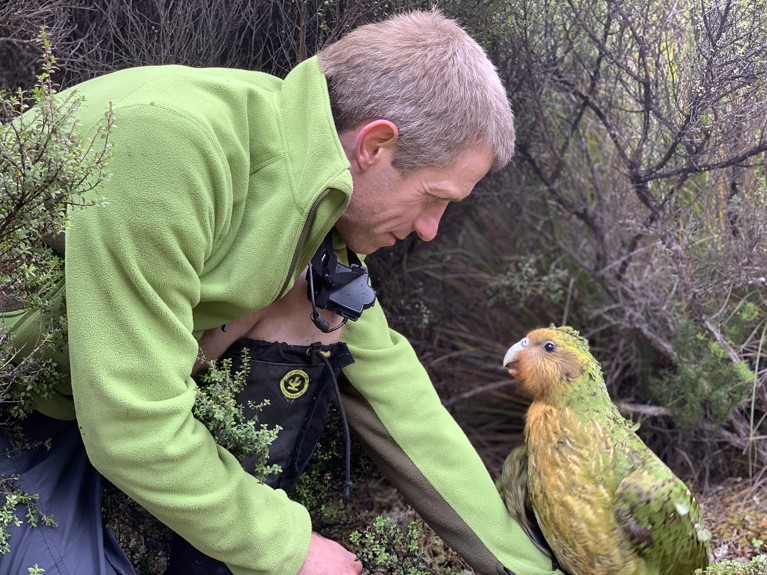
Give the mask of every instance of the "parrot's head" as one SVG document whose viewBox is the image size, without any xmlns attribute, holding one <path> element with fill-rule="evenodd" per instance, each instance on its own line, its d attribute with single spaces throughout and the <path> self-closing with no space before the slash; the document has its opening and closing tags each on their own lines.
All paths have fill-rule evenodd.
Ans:
<svg viewBox="0 0 767 575">
<path fill-rule="evenodd" d="M 599 365 L 590 353 L 588 342 L 574 329 L 568 326 L 552 327 L 532 330 L 526 337 L 509 348 L 503 360 L 503 365 L 509 368 L 509 373 L 518 383 L 522 391 L 535 401 L 548 401 L 554 397 L 560 397 L 574 391 L 576 387 L 581 387 L 576 382 L 588 371 L 599 372 Z"/>
</svg>

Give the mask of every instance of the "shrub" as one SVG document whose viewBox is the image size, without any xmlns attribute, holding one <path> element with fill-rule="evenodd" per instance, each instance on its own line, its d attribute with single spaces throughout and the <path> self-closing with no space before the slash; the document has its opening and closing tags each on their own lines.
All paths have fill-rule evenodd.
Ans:
<svg viewBox="0 0 767 575">
<path fill-rule="evenodd" d="M 95 187 L 106 177 L 105 166 L 110 150 L 108 135 L 113 126 L 112 114 L 108 112 L 103 126 L 91 140 L 84 140 L 79 136 L 74 114 L 80 104 L 78 97 L 72 94 L 65 98 L 58 98 L 53 76 L 58 68 L 44 29 L 39 33 L 43 58 L 42 69 L 31 91 L 0 92 L 0 112 L 2 116 L 0 127 L 0 303 L 5 310 L 26 308 L 39 311 L 43 320 L 40 338 L 34 349 L 21 355 L 13 346 L 4 327 L 0 325 L 0 399 L 14 416 L 23 417 L 31 411 L 34 396 L 47 394 L 61 379 L 50 356 L 63 347 L 65 327 L 62 298 L 53 298 L 52 294 L 63 281 L 63 260 L 52 246 L 65 230 L 67 223 L 67 210 L 71 208 L 98 205 L 99 199 L 86 199 L 84 195 Z"/>
<path fill-rule="evenodd" d="M 35 398 L 46 394 L 63 379 L 51 355 L 64 346 L 66 328 L 63 313 L 63 299 L 52 298 L 51 294 L 63 281 L 63 261 L 48 243 L 65 231 L 68 208 L 96 205 L 98 200 L 85 200 L 83 194 L 91 190 L 106 176 L 105 163 L 109 154 L 108 134 L 112 127 L 112 116 L 107 114 L 104 127 L 90 140 L 81 140 L 73 115 L 81 101 L 75 96 L 58 98 L 53 76 L 56 71 L 56 61 L 43 28 L 39 37 L 43 60 L 35 86 L 30 90 L 0 91 L 0 305 L 0 309 L 35 309 L 43 320 L 40 337 L 33 349 L 20 354 L 13 344 L 4 324 L 0 324 L 0 406 L 4 418 L 0 423 L 14 430 L 14 418 L 22 418 L 31 412 Z M 34 506 L 38 496 L 18 490 L 14 477 L 1 477 L 0 482 L 0 552 L 8 551 L 8 526 L 21 524 L 16 512 L 17 505 L 26 510 L 24 521 L 33 526 L 41 522 L 52 526 L 56 519 L 44 515 Z"/>
<path fill-rule="evenodd" d="M 739 407 L 744 403 L 750 390 L 753 374 L 744 361 L 733 363 L 721 346 L 696 330 L 694 323 L 682 320 L 672 341 L 677 362 L 674 368 L 661 370 L 656 376 L 650 378 L 648 384 L 654 403 L 670 406 L 674 416 L 674 422 L 690 439 L 699 432 L 704 423 L 722 424 Z"/>
</svg>

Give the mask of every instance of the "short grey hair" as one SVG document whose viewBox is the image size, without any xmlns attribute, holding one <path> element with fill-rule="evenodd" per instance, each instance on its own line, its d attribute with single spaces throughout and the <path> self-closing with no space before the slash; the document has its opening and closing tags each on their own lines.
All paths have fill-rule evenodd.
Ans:
<svg viewBox="0 0 767 575">
<path fill-rule="evenodd" d="M 471 146 L 488 146 L 494 155 L 493 170 L 505 166 L 513 156 L 515 139 L 514 118 L 505 89 L 494 66 L 481 46 L 457 23 L 435 10 L 403 13 L 384 21 L 361 26 L 319 52 L 319 65 L 327 79 L 336 128 L 340 132 L 353 129 L 362 121 L 370 119 L 387 119 L 397 126 L 399 134 L 393 165 L 403 174 L 425 167 L 447 166 Z"/>
</svg>

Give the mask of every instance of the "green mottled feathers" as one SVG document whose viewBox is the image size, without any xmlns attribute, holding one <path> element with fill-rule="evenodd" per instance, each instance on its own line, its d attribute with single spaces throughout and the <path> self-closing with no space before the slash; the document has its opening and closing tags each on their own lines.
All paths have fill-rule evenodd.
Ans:
<svg viewBox="0 0 767 575">
<path fill-rule="evenodd" d="M 560 567 L 572 575 L 687 575 L 708 563 L 709 535 L 702 525 L 701 510 L 687 487 L 636 435 L 634 425 L 622 417 L 610 399 L 598 363 L 590 353 L 588 342 L 570 327 L 536 329 L 509 350 L 504 362 L 519 385 L 533 399 L 527 414 L 524 447 L 515 449 L 508 458 L 498 482 L 499 490 L 510 512 L 542 549 L 549 546 Z"/>
<path fill-rule="evenodd" d="M 551 558 L 552 552 L 544 538 L 535 515 L 528 492 L 527 473 L 528 458 L 527 447 L 523 445 L 512 450 L 504 464 L 501 476 L 496 483 L 502 498 L 505 502 L 509 511 L 535 545 L 543 552 Z"/>
</svg>

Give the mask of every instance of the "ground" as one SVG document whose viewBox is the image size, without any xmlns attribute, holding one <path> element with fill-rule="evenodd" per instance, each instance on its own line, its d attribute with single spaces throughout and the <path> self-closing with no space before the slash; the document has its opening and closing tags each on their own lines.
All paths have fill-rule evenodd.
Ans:
<svg viewBox="0 0 767 575">
<path fill-rule="evenodd" d="M 756 483 L 743 479 L 731 479 L 698 498 L 703 510 L 707 528 L 712 532 L 712 551 L 715 561 L 725 560 L 749 559 L 758 554 L 767 553 L 767 482 Z"/>
<path fill-rule="evenodd" d="M 394 488 L 384 479 L 372 474 L 370 478 L 358 482 L 349 500 L 345 502 L 339 497 L 329 497 L 339 505 L 327 513 L 325 519 L 317 521 L 316 526 L 321 532 L 348 545 L 350 532 L 367 530 L 379 514 L 389 518 L 402 528 L 413 522 L 422 530 L 416 539 L 418 549 L 414 553 L 401 546 L 391 552 L 409 555 L 421 569 L 420 573 L 431 575 L 477 575 L 474 571 L 432 531 L 420 521 L 417 515 L 402 499 Z M 697 496 L 704 513 L 706 527 L 711 531 L 713 560 L 717 562 L 726 560 L 747 561 L 759 554 L 767 553 L 767 483 L 756 484 L 746 479 L 732 479 Z M 140 575 L 160 575 L 165 569 L 162 546 L 154 545 L 140 534 L 148 531 L 143 529 L 138 532 L 125 530 L 125 507 L 120 510 L 121 520 L 118 529 L 122 543 L 132 557 Z M 367 570 L 365 575 L 406 575 L 414 571 L 381 568 Z"/>
<path fill-rule="evenodd" d="M 474 571 L 425 525 L 388 482 L 378 474 L 357 443 L 353 441 L 353 463 L 355 486 L 348 501 L 342 498 L 343 468 L 340 445 L 336 441 L 321 442 L 313 461 L 299 485 L 306 479 L 308 488 L 293 494 L 310 509 L 316 530 L 342 543 L 366 559 L 367 575 L 477 575 Z M 757 555 L 767 553 L 767 480 L 732 479 L 702 491 L 692 487 L 702 507 L 706 526 L 712 532 L 712 554 L 715 562 L 727 560 L 748 561 Z M 165 568 L 163 538 L 154 540 L 146 535 L 154 530 L 145 523 L 148 517 L 133 505 L 129 506 L 123 497 L 111 503 L 113 522 L 123 547 L 128 551 L 140 575 L 161 575 Z M 355 547 L 351 535 L 356 531 L 366 534 Z M 386 517 L 390 523 L 373 527 L 378 516 Z M 407 525 L 418 527 L 413 537 L 406 536 Z M 751 570 L 742 575 L 767 575 Z M 323 435 L 323 440 L 338 435 L 331 433 Z M 498 459 L 486 453 L 488 460 Z M 730 575 L 738 571 L 724 571 Z"/>
<path fill-rule="evenodd" d="M 744 479 L 735 478 L 717 486 L 709 488 L 705 494 L 697 496 L 704 513 L 705 524 L 712 534 L 712 552 L 714 563 L 726 560 L 748 561 L 758 555 L 767 553 L 767 482 L 757 483 Z M 347 509 L 357 511 L 351 513 L 358 517 L 362 526 L 378 513 L 394 519 L 401 525 L 417 519 L 417 515 L 401 499 L 393 488 L 384 480 L 378 479 L 368 483 L 353 496 Z M 442 575 L 448 571 L 457 575 L 476 575 L 474 571 L 449 549 L 428 527 L 424 526 L 424 534 L 420 540 L 421 552 L 430 573 Z"/>
</svg>

